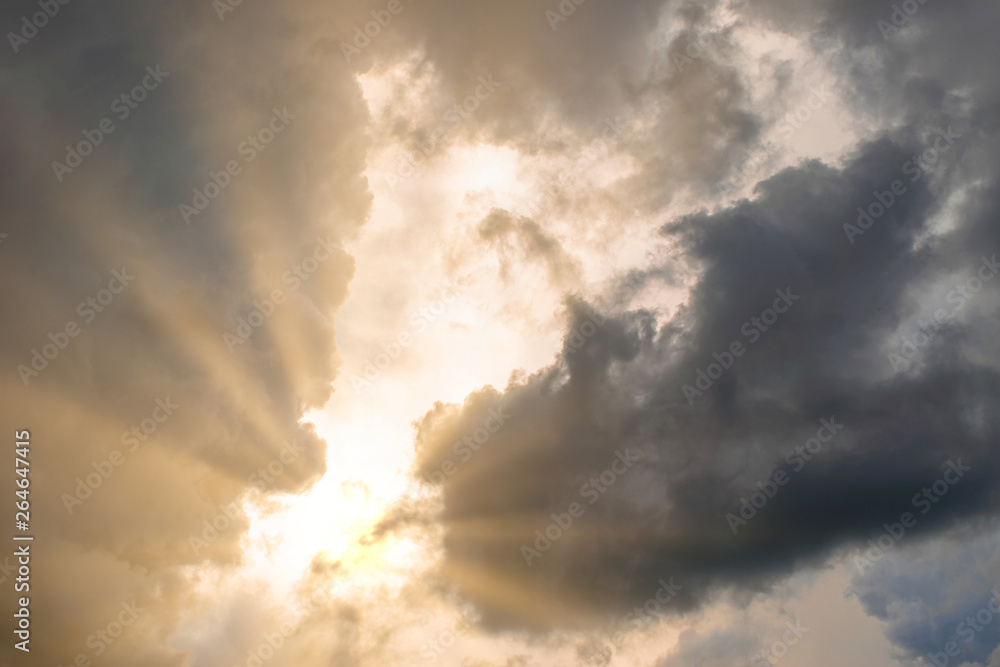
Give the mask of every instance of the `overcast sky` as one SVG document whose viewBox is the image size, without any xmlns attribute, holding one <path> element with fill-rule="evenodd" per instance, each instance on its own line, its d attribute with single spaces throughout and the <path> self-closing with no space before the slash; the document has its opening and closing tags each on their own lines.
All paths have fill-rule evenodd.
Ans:
<svg viewBox="0 0 1000 667">
<path fill-rule="evenodd" d="M 4 287 L 0 378 L 10 536 L 31 532 L 30 590 L 17 589 L 17 541 L 0 557 L 1 665 L 199 667 L 558 666 L 1000 667 L 1000 342 L 1000 76 L 1000 5 L 986 0 L 734 0 L 509 0 L 499 3 L 446 0 L 175 0 L 164 2 L 13 0 L 0 7 L 0 281 Z M 17 497 L 16 442 L 30 431 L 30 495 Z M 22 596 L 30 594 L 30 644 L 13 632 Z M 15 527 L 15 502 L 30 499 L 30 530 Z"/>
</svg>

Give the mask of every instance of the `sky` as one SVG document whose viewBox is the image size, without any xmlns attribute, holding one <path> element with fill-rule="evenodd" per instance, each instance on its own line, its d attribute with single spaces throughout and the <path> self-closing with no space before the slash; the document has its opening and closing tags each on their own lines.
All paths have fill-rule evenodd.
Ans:
<svg viewBox="0 0 1000 667">
<path fill-rule="evenodd" d="M 1000 667 L 1000 343 L 1000 133 L 1000 5 L 986 0 L 708 0 L 509 0 L 499 3 L 446 0 L 152 0 L 11 0 L 0 7 L 0 284 L 4 285 L 0 388 L 6 455 L 0 482 L 9 522 L 0 556 L 1 666 L 120 667 L 509 667 L 550 666 L 751 667 Z"/>
</svg>

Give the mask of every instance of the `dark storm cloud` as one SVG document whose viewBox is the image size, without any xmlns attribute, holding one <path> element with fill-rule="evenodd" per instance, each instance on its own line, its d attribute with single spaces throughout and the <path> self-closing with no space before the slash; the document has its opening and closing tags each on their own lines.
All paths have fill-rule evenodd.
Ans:
<svg viewBox="0 0 1000 667">
<path fill-rule="evenodd" d="M 1000 54 L 1000 46 L 993 36 L 1000 14 L 997 4 L 978 0 L 961 0 L 952 3 L 918 2 L 868 2 L 864 0 L 819 0 L 805 4 L 781 0 L 761 0 L 748 3 L 744 10 L 749 18 L 808 39 L 828 57 L 842 84 L 854 93 L 848 98 L 861 116 L 897 119 L 896 127 L 910 129 L 936 123 L 943 116 L 961 109 L 983 128 L 996 128 L 996 116 L 989 111 L 999 102 L 1000 90 L 990 65 Z M 901 30 L 884 37 L 878 21 L 890 21 L 895 8 L 904 6 L 914 14 L 903 13 L 906 20 Z"/>
<path fill-rule="evenodd" d="M 860 145 L 841 170 L 814 161 L 783 172 L 758 185 L 756 199 L 713 214 L 696 214 L 665 226 L 662 232 L 682 246 L 699 276 L 688 306 L 654 330 L 643 313 L 613 314 L 580 351 L 567 344 L 557 364 L 498 393 L 488 389 L 471 396 L 462 410 L 430 412 L 418 433 L 419 470 L 431 470 L 459 435 L 499 404 L 516 416 L 444 487 L 445 579 L 484 609 L 488 623 L 541 629 L 619 613 L 646 598 L 658 578 L 669 574 L 685 584 L 680 608 L 694 608 L 723 586 L 756 591 L 798 567 L 817 562 L 840 546 L 859 543 L 913 507 L 911 497 L 940 478 L 946 462 L 960 459 L 973 468 L 910 533 L 914 540 L 961 520 L 996 511 L 998 352 L 994 336 L 1000 295 L 989 282 L 975 302 L 948 290 L 991 262 L 1000 247 L 996 148 L 997 85 L 986 63 L 995 61 L 997 43 L 985 28 L 964 32 L 972 15 L 979 26 L 996 25 L 996 6 L 980 2 L 922 7 L 902 36 L 883 40 L 876 20 L 893 12 L 891 4 L 821 2 L 806 6 L 767 1 L 751 4 L 746 16 L 809 39 L 827 52 L 852 105 L 863 118 L 891 114 L 899 120 L 881 138 Z M 623 447 L 643 453 L 639 470 L 612 486 L 569 527 L 530 567 L 521 549 L 581 495 L 581 486 L 608 467 Z M 790 471 L 783 455 L 815 435 L 824 418 L 846 427 L 734 536 L 724 517 L 778 469 Z M 899 374 L 886 359 L 919 318 L 947 303 L 964 305 L 961 317 L 936 331 L 927 349 Z M 844 229 L 897 179 L 906 189 L 863 235 L 849 240 Z M 743 343 L 743 354 L 699 396 L 681 391 L 736 341 Z M 777 289 L 798 297 L 766 332 L 756 326 L 752 341 L 743 328 L 772 305 Z M 902 172 L 941 135 L 958 138 L 917 181 Z M 946 233 L 928 234 L 931 221 L 952 220 Z M 726 123 L 753 137 L 753 120 Z M 481 584 L 490 578 L 504 582 L 508 596 Z M 568 328 L 576 330 L 584 318 L 578 310 Z M 646 174 L 648 189 L 664 167 Z"/>
<path fill-rule="evenodd" d="M 446 529 L 444 575 L 485 611 L 488 623 L 541 627 L 582 620 L 587 614 L 619 614 L 647 598 L 660 577 L 671 576 L 684 585 L 678 608 L 695 608 L 723 586 L 757 591 L 801 565 L 815 563 L 838 547 L 868 537 L 912 507 L 911 497 L 942 476 L 942 465 L 960 459 L 973 468 L 911 532 L 915 536 L 997 508 L 995 434 L 1000 376 L 991 362 L 994 343 L 969 334 L 993 325 L 1000 293 L 983 293 L 984 308 L 939 335 L 933 350 L 908 372 L 892 374 L 884 349 L 914 308 L 912 291 L 922 284 L 944 280 L 958 264 L 974 271 L 987 248 L 960 258 L 954 239 L 976 230 L 998 212 L 975 204 L 962 209 L 968 220 L 958 231 L 914 250 L 915 240 L 943 203 L 919 180 L 853 245 L 847 239 L 842 226 L 893 179 L 916 148 L 882 140 L 862 146 L 841 171 L 814 162 L 779 174 L 758 186 L 758 199 L 712 215 L 696 214 L 665 226 L 662 233 L 681 245 L 701 272 L 688 306 L 656 329 L 642 313 L 612 314 L 579 351 L 568 344 L 556 365 L 498 394 L 488 389 L 470 398 L 462 412 L 429 414 L 419 432 L 420 470 L 432 469 L 458 435 L 500 404 L 515 417 L 445 484 L 442 523 Z M 791 478 L 735 536 L 724 518 L 780 468 Z M 643 461 L 589 505 L 581 489 L 627 449 L 639 453 Z M 539 558 L 526 558 L 521 546 L 535 547 L 536 536 L 574 501 L 586 511 Z M 737 340 L 744 353 L 691 404 L 682 390 Z M 786 462 L 785 453 L 815 436 L 824 419 L 847 427 L 804 467 Z M 770 328 L 746 324 L 776 303 L 776 289 L 794 301 Z M 495 577 L 521 596 L 523 607 L 478 584 Z M 570 327 L 579 330 L 585 314 L 577 309 Z"/>
</svg>

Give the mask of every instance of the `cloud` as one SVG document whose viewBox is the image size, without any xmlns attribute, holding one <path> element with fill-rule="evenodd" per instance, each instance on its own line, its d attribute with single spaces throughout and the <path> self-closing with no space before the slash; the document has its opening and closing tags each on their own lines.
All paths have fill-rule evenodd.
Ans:
<svg viewBox="0 0 1000 667">
<path fill-rule="evenodd" d="M 989 323 L 988 311 L 972 314 L 911 372 L 893 375 L 884 353 L 898 326 L 912 315 L 917 285 L 943 283 L 960 262 L 953 248 L 957 238 L 976 231 L 988 214 L 928 247 L 913 247 L 940 202 L 923 183 L 916 183 L 855 246 L 847 241 L 841 226 L 874 191 L 894 179 L 912 151 L 887 139 L 863 145 L 841 170 L 813 162 L 787 170 L 758 186 L 758 199 L 712 214 L 694 214 L 664 226 L 662 234 L 680 244 L 697 278 L 689 303 L 668 321 L 653 326 L 640 312 L 613 313 L 579 351 L 567 342 L 556 364 L 499 392 L 488 388 L 469 397 L 461 410 L 436 408 L 421 422 L 417 437 L 420 470 L 434 466 L 463 430 L 499 406 L 514 416 L 467 465 L 445 482 L 440 521 L 445 530 L 443 576 L 484 611 L 487 623 L 540 629 L 576 624 L 624 610 L 646 598 L 658 578 L 670 575 L 685 586 L 678 609 L 698 607 L 724 586 L 759 592 L 795 569 L 820 562 L 840 547 L 861 541 L 911 507 L 911 496 L 941 477 L 944 462 L 961 458 L 973 468 L 914 530 L 916 534 L 996 510 L 995 459 L 989 453 L 990 412 L 980 409 L 997 401 L 997 369 L 987 361 L 992 344 L 973 334 Z M 809 441 L 825 417 L 847 426 L 839 441 L 801 471 L 734 537 L 725 517 L 777 470 L 789 467 L 784 453 Z M 530 567 L 521 550 L 583 494 L 581 488 L 613 462 L 617 450 L 641 453 L 644 462 L 622 483 L 612 487 Z M 746 346 L 744 356 L 690 404 L 682 389 L 738 340 Z M 776 290 L 789 290 L 800 300 L 775 323 L 748 325 L 774 302 Z M 978 252 L 961 259 L 970 270 L 981 261 Z M 571 316 L 571 330 L 585 317 L 581 305 Z"/>
<path fill-rule="evenodd" d="M 671 655 L 660 662 L 658 667 L 686 667 L 690 665 L 703 665 L 707 667 L 725 667 L 743 662 L 760 649 L 760 639 L 742 630 L 729 630 L 701 636 L 695 631 L 689 630 L 681 635 L 678 647 Z"/>
<path fill-rule="evenodd" d="M 0 351 L 6 372 L 1 391 L 9 428 L 32 430 L 33 504 L 38 550 L 32 608 L 37 636 L 54 639 L 32 643 L 32 660 L 69 663 L 80 652 L 96 658 L 87 638 L 113 620 L 122 603 L 134 600 L 147 610 L 101 661 L 105 664 L 179 664 L 180 654 L 166 640 L 200 595 L 184 582 L 190 567 L 239 562 L 246 520 L 239 508 L 230 520 L 219 510 L 253 488 L 268 493 L 303 491 L 324 473 L 327 443 L 300 421 L 306 410 L 326 403 L 339 363 L 332 318 L 346 298 L 354 261 L 338 246 L 366 221 L 370 197 L 363 177 L 366 112 L 352 71 L 323 53 L 336 49 L 325 37 L 340 24 L 334 13 L 305 2 L 279 10 L 245 5 L 221 22 L 209 3 L 185 2 L 134 8 L 126 3 L 68 5 L 15 56 L 4 56 L 4 147 L 0 183 L 4 239 L 0 271 L 17 325 L 0 333 Z M 216 194 L 187 225 L 178 205 L 196 202 L 195 189 Z M 179 406 L 150 436 L 146 430 L 159 398 Z M 0 23 L 13 27 L 34 3 L 4 6 Z M 203 551 L 191 547 L 191 538 L 213 534 L 207 524 L 218 517 L 225 526 Z M 147 77 L 148 67 L 165 71 L 158 85 L 122 102 Z M 125 460 L 103 479 L 99 472 L 116 450 Z M 135 274 L 123 291 L 114 273 Z M 229 162 L 238 164 L 238 174 L 224 178 Z M 56 174 L 52 162 L 77 165 Z M 136 427 L 143 440 L 122 436 Z M 297 454 L 281 453 L 293 441 Z M 227 347 L 226 333 L 240 338 Z"/>
<path fill-rule="evenodd" d="M 1000 615 L 991 611 L 989 604 L 1000 579 L 1000 563 L 997 558 L 997 530 L 984 521 L 960 530 L 951 531 L 906 552 L 889 553 L 871 568 L 854 577 L 849 590 L 859 598 L 869 614 L 888 624 L 886 635 L 907 657 L 914 658 L 943 653 L 953 641 L 960 655 L 944 654 L 949 662 L 987 665 L 991 654 L 1000 646 Z"/>
<path fill-rule="evenodd" d="M 373 202 L 366 176 L 372 146 L 424 137 L 489 74 L 504 87 L 434 150 L 475 142 L 517 150 L 537 193 L 612 121 L 627 129 L 604 145 L 608 153 L 530 219 L 496 208 L 456 237 L 498 250 L 510 274 L 539 265 L 566 306 L 566 338 L 553 363 L 450 404 L 433 395 L 417 428 L 415 474 L 439 472 L 494 411 L 510 418 L 444 481 L 440 502 L 395 507 L 372 537 L 412 524 L 444 535 L 436 583 L 478 606 L 488 629 L 606 627 L 647 599 L 665 577 L 684 584 L 673 613 L 707 609 L 723 591 L 747 597 L 874 538 L 956 459 L 972 468 L 917 524 L 900 549 L 927 549 L 996 511 L 997 283 L 984 284 L 974 298 L 959 291 L 1000 248 L 997 164 L 996 5 L 976 0 L 923 5 L 900 31 L 885 38 L 878 25 L 894 7 L 851 0 L 754 0 L 736 7 L 656 0 L 583 3 L 554 30 L 544 3 L 411 2 L 355 61 L 347 62 L 340 44 L 385 3 L 243 3 L 221 17 L 212 2 L 69 4 L 0 65 L 6 133 L 0 136 L 0 274 L 11 324 L 0 332 L 6 424 L 32 430 L 39 587 L 32 599 L 39 641 L 35 658 L 54 664 L 95 652 L 87 641 L 133 601 L 146 610 L 102 661 L 106 664 L 177 665 L 188 659 L 171 639 L 196 610 L 208 609 L 235 641 L 257 637 L 271 608 L 246 612 L 246 597 L 215 599 L 196 583 L 206 572 L 238 565 L 248 522 L 233 499 L 305 491 L 324 474 L 327 443 L 301 418 L 327 402 L 341 363 L 334 318 L 348 297 L 355 263 L 339 244 L 358 238 Z M 989 570 L 978 544 L 948 555 L 941 571 L 918 559 L 892 572 L 887 561 L 853 584 L 867 611 L 888 622 L 894 643 L 911 654 L 932 649 L 974 594 L 973 572 Z M 751 199 L 720 206 L 711 193 L 801 101 L 802 53 L 810 72 L 828 78 L 850 119 L 842 156 L 794 163 L 756 184 Z M 379 661 L 395 630 L 385 623 L 363 654 L 356 651 L 370 616 L 353 606 L 334 606 L 313 618 L 295 656 L 305 664 L 320 643 L 334 662 Z M 734 534 L 727 516 L 789 464 L 785 453 L 808 442 L 825 418 L 846 427 Z M 430 100 L 389 99 L 373 136 L 364 76 L 393 67 L 416 76 Z M 590 291 L 594 279 L 610 291 L 632 276 L 649 298 L 660 275 L 691 293 L 672 313 Z M 639 269 L 616 257 L 612 243 L 639 229 L 656 228 L 670 258 Z M 735 630 L 718 645 L 689 634 L 668 661 L 722 661 L 746 639 Z M 890 360 L 937 309 L 961 306 L 901 368 Z M 906 171 L 943 133 L 959 138 L 913 181 Z M 845 233 L 897 180 L 905 185 L 860 234 Z M 0 8 L 0 25 L 17 26 L 37 3 L 20 1 Z M 984 632 L 968 656 L 987 665 L 997 638 Z M 779 294 L 795 293 L 794 305 L 768 325 L 766 314 Z M 705 36 L 711 45 L 683 68 L 674 57 Z M 204 663 L 222 659 L 203 638 L 187 646 Z M 610 278 L 591 271 L 594 255 L 615 263 Z M 330 627 L 348 639 L 322 644 Z M 151 67 L 170 73 L 143 85 Z M 178 407 L 163 421 L 159 400 Z M 782 154 L 764 166 L 788 165 Z"/>
<path fill-rule="evenodd" d="M 511 239 L 515 243 L 523 261 L 514 263 L 520 264 L 537 262 L 546 267 L 550 280 L 557 286 L 579 281 L 580 270 L 575 261 L 563 248 L 558 240 L 549 235 L 535 221 L 523 217 L 515 220 L 512 216 L 504 211 L 495 209 L 481 222 L 478 228 L 479 238 L 497 248 L 503 258 L 502 263 L 502 273 L 506 274 L 510 269 L 511 260 L 507 259 L 513 250 Z"/>
<path fill-rule="evenodd" d="M 754 199 L 711 213 L 694 213 L 664 226 L 662 234 L 680 247 L 695 284 L 688 305 L 654 329 L 642 312 L 613 313 L 582 351 L 566 345 L 555 364 L 498 392 L 488 388 L 469 396 L 461 410 L 438 407 L 419 424 L 417 471 L 433 468 L 458 434 L 501 404 L 516 417 L 468 465 L 445 483 L 440 521 L 445 530 L 443 576 L 500 626 L 551 628 L 628 608 L 664 573 L 688 583 L 681 608 L 699 605 L 721 586 L 766 591 L 770 582 L 865 538 L 911 506 L 910 497 L 940 476 L 944 462 L 964 456 L 975 468 L 915 529 L 919 535 L 996 510 L 995 469 L 986 434 L 995 428 L 988 408 L 997 401 L 996 348 L 985 333 L 995 321 L 997 295 L 986 290 L 977 306 L 950 291 L 952 278 L 973 273 L 998 248 L 996 164 L 990 153 L 997 90 L 992 74 L 963 62 L 983 63 L 996 44 L 977 30 L 968 41 L 958 39 L 959 13 L 940 7 L 915 17 L 905 39 L 884 41 L 877 29 L 878 12 L 892 9 L 846 2 L 822 2 L 790 12 L 786 2 L 762 2 L 747 10 L 747 20 L 808 38 L 828 55 L 850 105 L 862 120 L 893 113 L 896 121 L 856 147 L 839 166 L 812 161 L 786 169 L 756 186 Z M 681 117 L 710 126 L 716 107 L 699 102 L 698 90 L 724 80 L 723 121 L 711 130 L 723 146 L 748 145 L 757 135 L 755 116 L 738 114 L 741 85 L 725 68 L 725 48 L 676 79 L 671 100 L 699 110 Z M 520 551 L 579 495 L 578 488 L 602 470 L 621 447 L 633 447 L 645 455 L 644 470 L 608 495 L 529 568 Z M 840 442 L 805 469 L 736 537 L 722 518 L 783 465 L 782 454 L 807 440 L 821 418 L 833 416 L 848 427 Z M 748 342 L 741 327 L 768 307 L 777 289 L 801 295 L 801 302 L 766 333 L 761 327 L 744 357 L 689 406 L 682 389 L 735 341 Z M 969 306 L 959 321 L 939 334 L 928 352 L 897 375 L 886 354 L 929 312 L 954 298 Z M 844 227 L 897 179 L 906 189 L 863 238 L 847 239 Z M 669 142 L 654 145 L 657 158 L 643 161 L 637 191 L 654 202 L 670 170 L 662 160 Z M 962 137 L 949 154 L 938 143 L 933 168 L 922 169 L 917 181 L 904 173 L 943 133 Z M 704 151 L 707 129 L 686 129 L 664 125 Z M 461 39 L 436 41 L 431 54 L 439 64 Z M 971 1 L 963 7 L 987 21 L 994 9 Z M 717 165 L 702 172 L 704 183 L 727 169 Z M 696 153 L 682 150 L 678 157 L 690 168 Z M 553 84 L 551 96 L 567 94 L 565 85 Z M 579 310 L 570 316 L 570 330 L 584 317 Z M 596 88 L 605 80 L 601 73 L 587 82 Z"/>
</svg>

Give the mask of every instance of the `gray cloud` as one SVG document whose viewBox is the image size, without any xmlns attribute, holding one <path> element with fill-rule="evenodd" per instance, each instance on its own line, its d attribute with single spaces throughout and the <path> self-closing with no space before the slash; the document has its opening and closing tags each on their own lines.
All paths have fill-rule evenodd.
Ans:
<svg viewBox="0 0 1000 667">
<path fill-rule="evenodd" d="M 1000 616 L 988 607 L 995 590 L 1000 591 L 1000 563 L 997 559 L 997 530 L 984 521 L 944 534 L 938 539 L 927 541 L 903 554 L 897 551 L 890 552 L 854 577 L 850 589 L 860 600 L 867 612 L 889 625 L 886 634 L 908 657 L 926 659 L 929 654 L 944 655 L 951 664 L 988 664 L 990 656 L 1000 645 Z M 950 655 L 944 652 L 950 643 L 954 643 L 960 655 Z M 999 599 L 993 602 L 994 607 L 1000 605 Z"/>
<path fill-rule="evenodd" d="M 995 143 L 996 78 L 981 68 L 997 45 L 978 30 L 960 39 L 956 29 L 977 14 L 988 25 L 995 9 L 976 2 L 920 9 L 906 40 L 883 40 L 875 21 L 893 8 L 834 2 L 792 7 L 765 1 L 748 8 L 747 18 L 811 37 L 826 52 L 861 117 L 897 113 L 894 127 L 857 148 L 841 169 L 813 161 L 782 172 L 757 186 L 755 199 L 712 214 L 698 213 L 666 225 L 662 233 L 683 248 L 698 279 L 689 304 L 670 320 L 653 326 L 643 313 L 615 313 L 581 351 L 567 345 L 556 364 L 499 392 L 489 389 L 475 393 L 458 412 L 440 407 L 425 418 L 418 433 L 419 471 L 432 467 L 456 435 L 499 404 L 517 416 L 468 467 L 446 482 L 441 521 L 446 530 L 444 576 L 500 625 L 541 628 L 580 622 L 582 607 L 599 616 L 634 604 L 658 577 L 668 573 L 687 583 L 681 606 L 691 608 L 720 585 L 765 591 L 770 581 L 861 540 L 909 507 L 912 495 L 939 477 L 943 463 L 962 457 L 975 468 L 914 530 L 920 535 L 997 510 L 995 457 L 990 454 L 998 386 L 996 345 L 985 332 L 996 323 L 998 296 L 987 288 L 954 325 L 937 334 L 929 351 L 903 374 L 892 374 L 885 353 L 913 321 L 949 294 L 953 276 L 969 275 L 998 248 Z M 833 416 L 849 429 L 839 444 L 804 469 L 734 538 L 722 517 L 780 465 L 782 453 L 808 439 L 821 418 Z M 641 472 L 613 488 L 529 568 L 518 550 L 578 496 L 579 486 L 601 471 L 622 447 L 632 447 L 646 457 Z M 776 290 L 789 288 L 802 299 L 690 407 L 681 389 L 741 336 L 741 325 L 770 305 Z M 952 126 L 963 139 L 918 181 L 906 180 L 906 191 L 855 245 L 845 237 L 844 226 L 898 178 L 908 162 Z M 640 191 L 654 200 L 667 167 L 650 160 Z M 723 124 L 753 139 L 754 119 L 734 116 Z M 686 71 L 699 73 L 696 87 L 712 80 L 713 57 Z M 677 96 L 702 111 L 686 118 L 710 119 L 693 90 Z M 945 233 L 928 227 L 933 218 L 946 214 L 956 221 Z M 501 580 L 512 594 L 500 596 L 482 581 Z M 957 205 L 947 197 L 964 189 L 970 194 Z M 567 328 L 578 327 L 585 314 L 578 308 Z M 719 108 L 733 110 L 736 97 Z"/>
<path fill-rule="evenodd" d="M 582 619 L 569 611 L 590 606 L 593 613 L 618 613 L 644 598 L 659 576 L 670 575 L 685 583 L 680 608 L 692 608 L 720 585 L 762 590 L 784 574 L 868 536 L 910 506 L 910 497 L 940 477 L 943 463 L 963 457 L 974 468 L 914 530 L 917 534 L 996 509 L 995 464 L 989 437 L 998 379 L 991 362 L 993 344 L 973 335 L 993 318 L 987 307 L 944 335 L 920 367 L 901 375 L 890 374 L 883 348 L 913 309 L 912 292 L 919 284 L 943 282 L 959 264 L 975 269 L 981 253 L 959 257 L 956 240 L 986 224 L 987 214 L 930 246 L 914 250 L 914 242 L 941 201 L 919 182 L 854 246 L 841 229 L 857 205 L 894 178 L 911 151 L 886 139 L 863 146 L 842 171 L 814 163 L 786 171 L 758 186 L 759 198 L 713 215 L 696 214 L 665 226 L 663 233 L 683 245 L 690 260 L 702 268 L 689 305 L 655 329 L 641 313 L 614 314 L 578 352 L 567 344 L 557 364 L 499 393 L 488 389 L 473 395 L 459 413 L 438 409 L 426 417 L 418 433 L 421 469 L 433 466 L 457 434 L 501 403 L 514 417 L 470 463 L 444 485 L 445 575 L 496 623 L 545 627 Z M 778 468 L 786 451 L 812 438 L 822 418 L 833 418 L 848 429 L 838 445 L 793 475 L 792 481 L 734 537 L 724 518 Z M 641 469 L 608 492 L 530 568 L 519 550 L 579 496 L 579 487 L 606 467 L 624 447 L 643 453 Z M 736 339 L 748 346 L 744 355 L 690 406 L 681 390 Z M 740 326 L 773 303 L 775 290 L 789 289 L 801 299 L 772 328 L 749 339 Z M 495 599 L 477 583 L 495 577 L 523 596 L 522 606 Z M 577 307 L 570 328 L 578 328 L 586 313 Z M 996 294 L 981 297 L 995 305 Z"/>
</svg>

